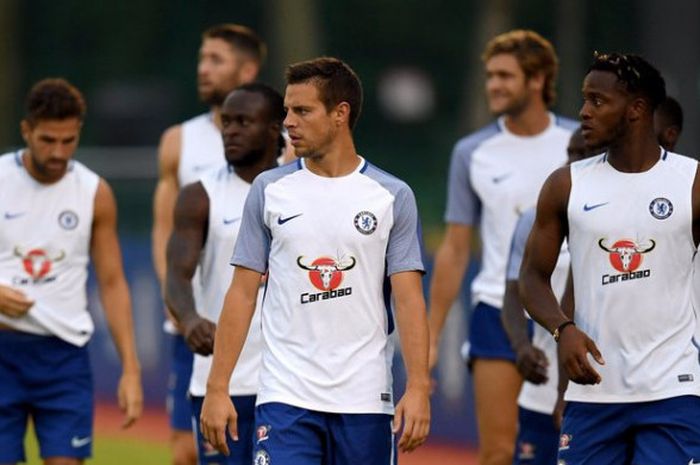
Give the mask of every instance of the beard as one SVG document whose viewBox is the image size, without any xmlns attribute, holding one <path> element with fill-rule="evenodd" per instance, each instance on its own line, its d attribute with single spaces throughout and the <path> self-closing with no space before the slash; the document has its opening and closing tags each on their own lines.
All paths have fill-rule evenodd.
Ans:
<svg viewBox="0 0 700 465">
<path fill-rule="evenodd" d="M 215 89 L 207 91 L 199 91 L 199 97 L 202 102 L 209 106 L 215 106 L 220 107 L 223 103 L 228 93 L 220 89 Z"/>
<path fill-rule="evenodd" d="M 240 168 L 252 166 L 258 163 L 262 159 L 265 154 L 264 148 L 257 148 L 259 149 L 254 149 L 245 153 L 239 157 L 231 160 L 227 155 L 226 159 L 230 167 L 236 168 Z"/>
<path fill-rule="evenodd" d="M 610 147 L 616 145 L 623 140 L 628 131 L 629 125 L 627 120 L 623 117 L 611 130 L 607 136 L 602 138 L 601 139 L 590 144 L 586 144 L 586 148 L 589 150 L 599 152 L 601 153 L 605 151 Z"/>
</svg>

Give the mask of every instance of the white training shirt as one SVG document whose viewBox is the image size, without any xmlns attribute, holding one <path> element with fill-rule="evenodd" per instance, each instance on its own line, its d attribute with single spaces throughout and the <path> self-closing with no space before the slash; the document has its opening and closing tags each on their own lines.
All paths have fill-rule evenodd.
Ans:
<svg viewBox="0 0 700 465">
<path fill-rule="evenodd" d="M 518 217 L 526 210 L 535 205 L 541 187 L 549 174 L 566 163 L 567 159 L 566 149 L 572 132 L 579 124 L 574 121 L 550 114 L 550 126 L 539 134 L 526 137 L 513 134 L 507 128 L 502 117 L 490 125 L 458 141 L 453 151 L 449 175 L 447 207 L 445 217 L 445 222 L 479 227 L 482 246 L 481 270 L 473 281 L 471 290 L 473 303 L 483 302 L 498 309 L 502 307 L 505 284 L 505 273 L 511 239 Z"/>
<path fill-rule="evenodd" d="M 181 124 L 181 143 L 177 177 L 180 189 L 188 184 L 198 181 L 206 172 L 220 166 L 225 159 L 221 132 L 214 123 L 212 113 L 208 112 L 189 119 Z M 166 319 L 164 323 L 164 330 L 171 334 L 177 334 L 175 327 L 170 320 Z M 196 298 L 200 291 L 199 286 L 195 282 L 199 282 L 198 271 L 193 278 L 193 292 Z"/>
<path fill-rule="evenodd" d="M 413 193 L 405 183 L 359 158 L 356 171 L 341 177 L 321 177 L 308 170 L 303 159 L 263 173 L 254 180 L 245 208 L 232 263 L 263 273 L 269 270 L 266 296 L 262 307 L 263 357 L 257 403 L 279 402 L 316 411 L 340 413 L 375 413 L 394 414 L 391 365 L 393 350 L 389 336 L 394 326 L 387 293 L 388 277 L 398 272 L 424 270 L 421 255 L 419 222 Z"/>
<path fill-rule="evenodd" d="M 578 327 L 594 340 L 607 364 L 602 366 L 590 361 L 602 378 L 601 384 L 588 386 L 570 383 L 566 393 L 566 400 L 585 402 L 644 402 L 684 395 L 700 395 L 700 369 L 698 343 L 693 339 L 697 320 L 692 306 L 693 258 L 696 251 L 692 233 L 692 189 L 698 162 L 684 156 L 660 150 L 662 156 L 650 170 L 639 173 L 619 172 L 609 164 L 606 154 L 571 164 L 571 189 L 568 206 L 569 240 L 575 291 L 575 320 Z"/>
<path fill-rule="evenodd" d="M 533 333 L 532 344 L 544 352 L 549 362 L 547 373 L 548 379 L 546 383 L 538 385 L 525 381 L 518 397 L 518 404 L 525 409 L 549 415 L 553 413 L 558 395 L 558 360 L 556 344 L 551 334 L 536 322 L 533 327 Z M 519 280 L 519 274 L 528 237 L 535 221 L 537 209 L 533 207 L 525 212 L 518 220 L 513 237 L 506 275 L 506 280 Z M 560 301 L 564 293 L 570 263 L 570 259 L 567 247 L 564 243 L 551 278 L 551 284 L 555 295 Z"/>
<path fill-rule="evenodd" d="M 94 208 L 94 200 L 100 178 L 79 162 L 70 160 L 67 172 L 60 180 L 52 184 L 42 184 L 29 175 L 22 162 L 22 151 L 0 155 L 0 251 L 0 284 L 19 290 L 35 302 L 26 315 L 19 318 L 13 318 L 0 314 L 0 323 L 21 331 L 42 335 L 54 335 L 76 346 L 85 346 L 93 332 L 93 322 L 87 310 L 86 286 Z"/>
<path fill-rule="evenodd" d="M 222 166 L 207 173 L 200 181 L 209 197 L 209 211 L 208 232 L 203 250 L 198 263 L 200 295 L 196 300 L 196 309 L 201 316 L 214 322 L 218 322 L 226 293 L 230 285 L 234 269 L 229 262 L 238 234 L 243 213 L 243 207 L 250 188 L 249 184 L 238 176 L 226 163 Z M 258 304 L 243 349 L 229 383 L 229 394 L 233 396 L 255 395 L 258 388 L 258 380 L 262 346 L 259 309 L 263 294 L 262 289 L 259 293 Z M 189 392 L 195 396 L 204 396 L 206 392 L 206 383 L 211 366 L 212 357 L 195 354 Z"/>
</svg>

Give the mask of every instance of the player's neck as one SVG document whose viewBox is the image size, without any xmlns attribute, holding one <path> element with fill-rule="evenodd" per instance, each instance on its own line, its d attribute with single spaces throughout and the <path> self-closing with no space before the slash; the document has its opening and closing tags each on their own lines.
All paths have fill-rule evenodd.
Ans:
<svg viewBox="0 0 700 465">
<path fill-rule="evenodd" d="M 210 108 L 211 118 L 212 116 L 212 121 L 214 124 L 218 129 L 220 131 L 222 130 L 221 115 L 221 107 L 219 106 L 211 106 Z"/>
<path fill-rule="evenodd" d="M 620 138 L 620 140 L 613 143 L 609 146 L 607 153 L 608 163 L 618 171 L 628 173 L 635 173 L 644 172 L 652 168 L 658 161 L 662 151 L 654 135 L 653 131 L 649 130 L 642 134 L 635 133 L 631 133 Z"/>
<path fill-rule="evenodd" d="M 320 156 L 304 158 L 305 166 L 314 174 L 325 177 L 337 177 L 346 176 L 356 170 L 360 162 L 360 158 L 356 151 L 351 135 L 339 136 L 333 145 L 327 152 Z"/>
<path fill-rule="evenodd" d="M 277 166 L 276 158 L 277 158 L 276 152 L 271 152 L 262 157 L 255 165 L 246 166 L 232 167 L 237 176 L 249 184 L 251 184 L 255 178 L 262 172 Z"/>
<path fill-rule="evenodd" d="M 545 131 L 551 123 L 549 113 L 544 103 L 539 100 L 535 100 L 528 105 L 520 112 L 513 114 L 506 114 L 504 120 L 506 128 L 512 133 L 519 136 L 535 136 Z"/>
</svg>

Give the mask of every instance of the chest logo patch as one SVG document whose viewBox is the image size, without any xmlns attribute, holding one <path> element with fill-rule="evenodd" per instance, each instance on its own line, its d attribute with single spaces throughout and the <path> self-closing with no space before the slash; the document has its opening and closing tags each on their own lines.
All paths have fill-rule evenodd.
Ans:
<svg viewBox="0 0 700 465">
<path fill-rule="evenodd" d="M 54 279 L 48 279 L 47 275 L 51 272 L 53 264 L 64 259 L 66 254 L 63 250 L 53 253 L 47 251 L 39 248 L 26 251 L 17 246 L 14 249 L 14 255 L 22 260 L 22 267 L 33 283 L 48 282 Z M 15 284 L 28 284 L 31 282 L 20 278 L 15 278 Z"/>
<path fill-rule="evenodd" d="M 58 220 L 59 224 L 63 229 L 68 230 L 72 230 L 76 228 L 79 224 L 79 220 L 78 215 L 74 212 L 70 210 L 65 210 L 59 214 Z"/>
<path fill-rule="evenodd" d="M 341 297 L 347 296 L 352 294 L 352 287 L 341 287 L 345 272 L 353 268 L 356 263 L 356 259 L 351 256 L 347 262 L 340 259 L 337 260 L 330 257 L 324 256 L 315 259 L 309 264 L 305 264 L 302 256 L 297 257 L 297 265 L 302 269 L 308 271 L 308 278 L 311 283 L 319 292 L 307 293 L 309 292 L 302 293 L 300 297 L 300 302 L 304 304 Z"/>
<path fill-rule="evenodd" d="M 659 220 L 663 220 L 669 217 L 673 212 L 673 205 L 669 199 L 661 197 L 653 199 L 649 206 L 649 211 L 653 217 Z"/>
<path fill-rule="evenodd" d="M 368 235 L 372 234 L 376 230 L 378 222 L 376 216 L 372 212 L 366 211 L 361 211 L 355 216 L 354 220 L 354 224 L 356 228 L 361 234 Z"/>
<path fill-rule="evenodd" d="M 598 242 L 599 247 L 609 254 L 609 260 L 611 265 L 619 274 L 614 275 L 604 274 L 602 277 L 602 285 L 604 285 L 629 280 L 649 277 L 651 273 L 650 269 L 639 270 L 643 260 L 643 255 L 653 250 L 656 246 L 656 242 L 650 238 L 647 244 L 639 244 L 629 239 L 616 240 L 611 246 L 605 245 L 605 239 L 601 238 Z"/>
</svg>

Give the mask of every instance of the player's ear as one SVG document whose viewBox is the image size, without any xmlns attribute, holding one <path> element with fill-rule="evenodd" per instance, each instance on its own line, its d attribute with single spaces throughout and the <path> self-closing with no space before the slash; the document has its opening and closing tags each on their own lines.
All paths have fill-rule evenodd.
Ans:
<svg viewBox="0 0 700 465">
<path fill-rule="evenodd" d="M 646 112 L 651 111 L 648 102 L 642 98 L 634 98 L 628 106 L 627 111 L 627 116 L 629 121 L 638 121 Z"/>
<path fill-rule="evenodd" d="M 545 85 L 546 78 L 544 73 L 539 72 L 532 75 L 528 80 L 528 85 L 534 92 L 538 93 L 542 93 Z"/>
<path fill-rule="evenodd" d="M 20 130 L 23 140 L 27 143 L 29 142 L 29 138 L 32 128 L 31 124 L 26 119 L 22 119 L 20 123 Z"/>
<path fill-rule="evenodd" d="M 341 126 L 344 124 L 349 125 L 350 107 L 348 102 L 343 101 L 336 106 L 332 113 L 334 117 L 334 119 L 336 126 Z"/>
<path fill-rule="evenodd" d="M 256 78 L 259 71 L 259 65 L 255 62 L 250 60 L 246 60 L 241 62 L 240 77 L 241 83 L 253 82 Z"/>
</svg>

